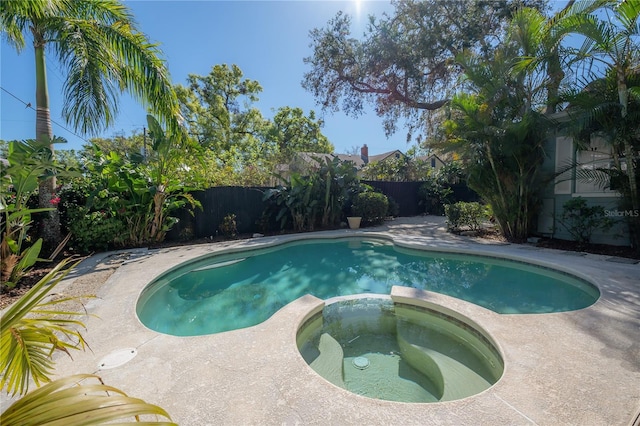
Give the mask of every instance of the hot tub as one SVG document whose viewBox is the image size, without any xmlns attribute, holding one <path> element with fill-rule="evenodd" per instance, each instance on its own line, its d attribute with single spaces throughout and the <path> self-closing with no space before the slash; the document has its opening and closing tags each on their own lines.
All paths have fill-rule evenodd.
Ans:
<svg viewBox="0 0 640 426">
<path fill-rule="evenodd" d="M 322 377 L 335 385 L 357 394 L 376 399 L 417 403 L 429 403 L 462 399 L 486 390 L 498 381 L 504 369 L 502 357 L 485 332 L 460 315 L 453 316 L 437 309 L 405 303 L 395 303 L 389 296 L 363 295 L 358 297 L 336 298 L 328 301 L 323 309 L 303 323 L 297 334 L 298 349 L 308 365 Z"/>
</svg>

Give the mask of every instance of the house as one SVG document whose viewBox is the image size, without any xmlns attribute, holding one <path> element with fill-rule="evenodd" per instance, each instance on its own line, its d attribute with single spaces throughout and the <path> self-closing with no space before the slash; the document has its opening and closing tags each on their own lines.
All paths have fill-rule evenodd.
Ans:
<svg viewBox="0 0 640 426">
<path fill-rule="evenodd" d="M 439 157 L 435 154 L 430 154 L 432 155 L 425 156 L 421 156 L 417 157 L 417 160 L 423 161 L 429 165 L 435 172 L 447 164 Z"/>
<path fill-rule="evenodd" d="M 366 143 L 360 148 L 360 155 L 336 154 L 335 156 L 342 161 L 347 161 L 352 162 L 359 172 L 368 164 L 387 161 L 391 159 L 396 159 L 407 156 L 399 150 L 395 150 L 376 155 L 369 155 L 369 149 Z"/>
<path fill-rule="evenodd" d="M 589 146 L 578 146 L 571 136 L 567 136 L 559 127 L 550 134 L 545 147 L 547 158 L 542 166 L 543 173 L 554 178 L 550 185 L 546 186 L 540 194 L 542 203 L 537 222 L 537 232 L 542 236 L 568 240 L 574 239 L 559 219 L 563 212 L 564 204 L 573 198 L 581 197 L 586 201 L 588 206 L 601 205 L 604 209 L 605 216 L 615 221 L 613 227 L 607 231 L 595 230 L 590 241 L 594 243 L 629 246 L 630 242 L 625 214 L 634 212 L 624 212 L 619 210 L 620 194 L 596 181 L 580 178 L 580 169 L 609 168 L 613 162 L 611 147 L 604 138 L 595 134 L 591 135 Z M 559 112 L 552 117 L 560 122 L 568 120 L 567 112 Z"/>
<path fill-rule="evenodd" d="M 386 161 L 395 160 L 402 158 L 406 158 L 405 154 L 398 150 L 394 150 L 377 155 L 368 156 L 368 148 L 366 144 L 362 147 L 361 151 L 363 158 L 366 158 L 366 164 L 371 163 L 377 163 Z"/>
<path fill-rule="evenodd" d="M 354 154 L 329 154 L 323 153 L 301 152 L 295 154 L 290 164 L 283 164 L 278 166 L 278 172 L 280 175 L 288 178 L 293 173 L 306 174 L 320 167 L 318 160 L 323 161 L 327 159 L 332 160 L 336 158 L 344 162 L 351 162 L 357 170 L 360 177 L 363 177 L 363 169 L 370 164 L 377 164 L 394 161 L 401 159 L 407 162 L 414 161 L 398 149 L 375 155 L 369 155 L 369 147 L 365 143 L 360 149 L 360 155 Z M 427 156 L 419 157 L 415 158 L 424 162 L 436 171 L 446 164 L 441 158 L 434 154 Z"/>
<path fill-rule="evenodd" d="M 359 172 L 368 164 L 374 162 L 386 161 L 393 158 L 405 157 L 405 154 L 398 150 L 391 151 L 381 154 L 369 156 L 368 146 L 365 143 L 360 150 L 360 155 L 354 154 L 335 154 L 304 152 L 300 152 L 295 154 L 290 164 L 279 165 L 278 170 L 283 176 L 288 177 L 292 173 L 306 173 L 320 167 L 318 160 L 323 161 L 326 159 L 333 160 L 335 157 L 344 162 L 351 162 Z"/>
</svg>

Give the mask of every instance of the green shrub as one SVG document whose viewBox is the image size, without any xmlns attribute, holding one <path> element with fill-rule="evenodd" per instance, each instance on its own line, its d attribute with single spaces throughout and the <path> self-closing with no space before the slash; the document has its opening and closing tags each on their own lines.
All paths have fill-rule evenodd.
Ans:
<svg viewBox="0 0 640 426">
<path fill-rule="evenodd" d="M 398 203 L 391 197 L 387 196 L 388 201 L 388 205 L 387 216 L 394 217 L 398 217 L 400 212 L 400 207 Z"/>
<path fill-rule="evenodd" d="M 563 211 L 558 221 L 570 234 L 577 243 L 589 243 L 593 232 L 599 229 L 603 231 L 609 230 L 613 225 L 613 221 L 605 215 L 604 207 L 598 205 L 589 207 L 588 208 L 586 200 L 581 197 L 576 197 L 566 202 L 563 206 Z"/>
<path fill-rule="evenodd" d="M 355 195 L 353 199 L 352 209 L 352 215 L 362 217 L 362 222 L 373 224 L 381 223 L 385 219 L 389 206 L 388 198 L 383 194 L 375 192 L 362 192 Z"/>
<path fill-rule="evenodd" d="M 123 246 L 127 243 L 126 203 L 119 193 L 109 191 L 101 186 L 101 181 L 94 176 L 89 175 L 85 177 L 75 179 L 63 186 L 59 192 L 62 224 L 71 235 L 70 247 L 78 253 L 88 253 L 96 251 L 103 251 Z"/>
<path fill-rule="evenodd" d="M 445 205 L 445 214 L 447 218 L 447 227 L 449 231 L 459 231 L 465 229 L 475 231 L 479 230 L 484 219 L 486 219 L 486 208 L 477 202 L 472 202 L 468 203 L 464 202 L 458 202 L 453 204 Z"/>
<path fill-rule="evenodd" d="M 356 171 L 352 164 L 347 162 L 342 162 L 336 158 L 332 160 L 315 158 L 320 167 L 315 173 L 305 176 L 295 172 L 287 179 L 280 176 L 284 184 L 265 191 L 263 199 L 266 203 L 263 221 L 264 225 L 279 221 L 281 230 L 292 224 L 295 231 L 313 230 L 315 226 L 330 227 L 337 226 L 342 218 L 345 206 L 353 193 L 360 190 Z"/>
<path fill-rule="evenodd" d="M 426 214 L 436 215 L 440 216 L 444 214 L 444 207 L 446 203 L 448 203 L 453 191 L 442 182 L 435 177 L 430 175 L 426 179 L 424 183 L 418 188 L 418 195 L 419 205 L 423 207 Z"/>
<path fill-rule="evenodd" d="M 90 211 L 86 206 L 76 206 L 75 208 L 67 210 L 68 228 L 72 235 L 71 245 L 74 250 L 80 253 L 89 253 L 95 251 L 105 251 L 123 245 L 124 241 L 123 236 L 127 235 L 127 228 L 124 222 L 117 217 L 112 215 L 107 211 Z"/>
<path fill-rule="evenodd" d="M 222 223 L 218 226 L 223 236 L 227 238 L 234 238 L 237 236 L 237 232 L 236 215 L 234 214 L 227 214 L 223 219 Z"/>
</svg>

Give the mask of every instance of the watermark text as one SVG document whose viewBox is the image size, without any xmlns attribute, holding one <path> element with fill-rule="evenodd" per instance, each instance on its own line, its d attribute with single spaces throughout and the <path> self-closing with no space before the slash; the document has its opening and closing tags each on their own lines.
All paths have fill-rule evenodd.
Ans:
<svg viewBox="0 0 640 426">
<path fill-rule="evenodd" d="M 604 210 L 605 217 L 640 217 L 640 210 Z"/>
</svg>

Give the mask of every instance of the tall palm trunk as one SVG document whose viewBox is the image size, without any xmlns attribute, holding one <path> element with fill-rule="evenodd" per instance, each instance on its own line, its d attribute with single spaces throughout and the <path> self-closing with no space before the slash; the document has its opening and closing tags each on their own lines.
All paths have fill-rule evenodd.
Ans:
<svg viewBox="0 0 640 426">
<path fill-rule="evenodd" d="M 53 141 L 53 135 L 50 116 L 49 101 L 44 50 L 46 42 L 43 37 L 33 26 L 36 75 L 36 140 L 45 140 Z M 40 233 L 46 247 L 53 250 L 62 240 L 61 236 L 60 221 L 57 209 L 51 211 L 42 213 Z M 55 176 L 39 182 L 39 207 L 44 208 L 48 208 L 53 207 L 51 201 L 55 196 L 56 181 Z M 53 144 L 50 144 L 51 153 L 53 153 Z"/>
<path fill-rule="evenodd" d="M 640 211 L 640 198 L 636 176 L 637 176 L 636 169 L 634 162 L 634 151 L 631 142 L 628 138 L 624 138 L 623 145 L 627 176 L 629 183 L 631 207 L 635 213 Z M 625 77 L 625 72 L 621 64 L 619 63 L 616 70 L 617 84 L 619 101 L 621 105 L 621 116 L 624 121 L 628 113 L 628 88 Z M 631 242 L 635 249 L 640 251 L 640 218 L 634 215 L 629 217 L 630 235 Z"/>
<path fill-rule="evenodd" d="M 508 214 L 510 213 L 508 207 L 508 203 L 503 190 L 502 185 L 498 171 L 495 164 L 491 148 L 490 143 L 486 143 L 486 149 L 487 155 L 495 181 L 498 192 L 499 206 L 500 210 Z M 512 240 L 514 236 L 513 222 L 511 220 L 508 220 L 500 222 L 503 233 L 508 240 Z"/>
<path fill-rule="evenodd" d="M 551 53 L 547 65 L 547 74 L 549 78 L 549 81 L 547 85 L 547 99 L 545 113 L 550 114 L 555 113 L 557 109 L 559 94 L 561 83 L 565 76 L 560 60 L 558 49 L 554 48 Z"/>
</svg>

